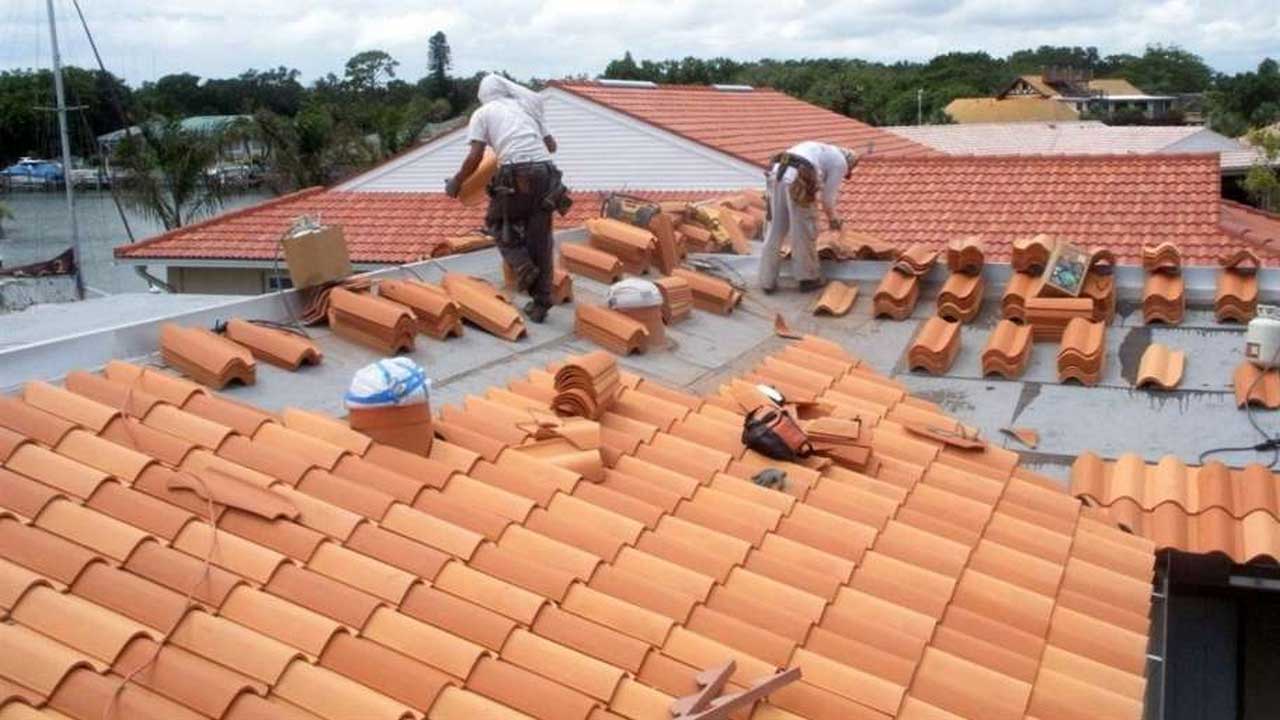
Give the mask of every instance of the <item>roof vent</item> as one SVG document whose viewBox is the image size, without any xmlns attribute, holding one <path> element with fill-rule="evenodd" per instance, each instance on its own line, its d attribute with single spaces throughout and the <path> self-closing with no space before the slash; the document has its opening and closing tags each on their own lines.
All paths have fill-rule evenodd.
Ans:
<svg viewBox="0 0 1280 720">
<path fill-rule="evenodd" d="M 728 92 L 750 92 L 754 90 L 753 86 L 741 84 L 713 84 L 711 87 L 719 91 Z"/>
<path fill-rule="evenodd" d="M 650 81 L 628 80 L 603 78 L 596 81 L 600 84 L 611 87 L 636 88 L 648 88 L 650 89 L 658 87 L 656 83 Z"/>
</svg>

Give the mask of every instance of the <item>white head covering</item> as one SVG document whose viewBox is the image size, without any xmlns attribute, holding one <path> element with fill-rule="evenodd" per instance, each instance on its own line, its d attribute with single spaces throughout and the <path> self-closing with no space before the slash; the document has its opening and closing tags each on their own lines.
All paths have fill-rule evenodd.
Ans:
<svg viewBox="0 0 1280 720">
<path fill-rule="evenodd" d="M 541 125 L 544 121 L 543 97 L 537 93 L 497 74 L 488 74 L 481 81 L 478 88 L 478 98 L 483 105 L 492 101 L 504 98 L 516 101 L 524 111 Z"/>
</svg>

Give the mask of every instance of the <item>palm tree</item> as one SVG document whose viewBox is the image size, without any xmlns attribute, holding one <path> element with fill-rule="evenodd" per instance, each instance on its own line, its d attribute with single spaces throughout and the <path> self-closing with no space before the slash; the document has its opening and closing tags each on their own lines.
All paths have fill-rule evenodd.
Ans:
<svg viewBox="0 0 1280 720">
<path fill-rule="evenodd" d="M 7 219 L 13 219 L 15 214 L 2 202 L 0 202 L 0 239 L 5 239 L 5 234 L 3 221 Z"/>
<path fill-rule="evenodd" d="M 120 185 L 122 202 L 147 217 L 157 220 L 168 230 L 180 227 L 196 219 L 213 214 L 222 206 L 224 199 L 222 186 L 207 173 L 219 158 L 222 139 L 220 132 L 199 132 L 186 129 L 176 119 L 158 118 L 142 124 L 119 144 L 114 164 L 124 172 L 117 179 Z"/>
<path fill-rule="evenodd" d="M 265 148 L 265 161 L 268 167 L 269 185 L 277 192 L 285 192 L 308 187 L 329 185 L 357 168 L 365 166 L 373 160 L 373 153 L 368 143 L 353 127 L 336 119 L 329 109 L 320 105 L 312 105 L 302 109 L 294 119 L 265 110 L 261 111 L 253 119 L 253 132 Z"/>
</svg>

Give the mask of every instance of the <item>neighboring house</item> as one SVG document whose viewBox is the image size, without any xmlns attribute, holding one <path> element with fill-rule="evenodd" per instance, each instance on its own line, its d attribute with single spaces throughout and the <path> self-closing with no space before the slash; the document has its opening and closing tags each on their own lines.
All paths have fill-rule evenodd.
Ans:
<svg viewBox="0 0 1280 720">
<path fill-rule="evenodd" d="M 1204 127 L 1192 126 L 1109 126 L 1097 121 L 1069 122 L 1017 122 L 885 127 L 891 132 L 949 155 L 1060 155 L 1218 153 L 1223 176 L 1241 176 L 1262 157 L 1258 151 Z"/>
<path fill-rule="evenodd" d="M 1138 111 L 1144 118 L 1155 120 L 1167 116 L 1177 98 L 1173 96 L 1149 95 L 1122 78 L 1093 79 L 1083 72 L 1051 70 L 1042 75 L 1025 75 L 1017 78 L 994 98 L 958 98 L 944 109 L 957 123 L 1073 120 L 1085 115 L 1111 117 L 1119 113 Z"/>
<path fill-rule="evenodd" d="M 763 169 L 772 155 L 803 139 L 818 139 L 851 146 L 867 154 L 892 156 L 936 154 L 923 145 L 771 90 L 737 86 L 660 86 L 639 81 L 554 82 L 543 91 L 548 124 L 559 143 L 556 161 L 577 201 L 569 218 L 557 219 L 557 227 L 573 227 L 599 212 L 599 192 L 618 190 L 660 197 L 704 197 L 713 192 L 763 186 Z M 227 214 L 138 243 L 116 248 L 117 260 L 164 270 L 171 285 L 183 292 L 258 293 L 274 288 L 272 271 L 281 235 L 297 215 L 318 213 L 323 221 L 343 224 L 355 267 L 362 269 L 406 262 L 441 253 L 447 239 L 482 227 L 484 206 L 465 207 L 443 195 L 444 180 L 455 172 L 467 150 L 464 126 L 408 151 L 329 190 L 313 189 Z"/>
<path fill-rule="evenodd" d="M 223 166 L 248 163 L 266 153 L 266 147 L 258 140 L 245 136 L 224 143 L 220 151 L 219 166 Z M 253 119 L 248 115 L 214 115 L 189 117 L 180 121 L 181 129 L 195 133 L 217 133 L 229 130 L 239 123 L 248 122 Z M 139 132 L 136 126 L 100 135 L 97 139 L 101 155 L 106 160 L 108 174 L 111 172 L 111 161 L 117 148 L 129 134 Z M 218 172 L 226 174 L 226 167 L 218 167 Z"/>
</svg>

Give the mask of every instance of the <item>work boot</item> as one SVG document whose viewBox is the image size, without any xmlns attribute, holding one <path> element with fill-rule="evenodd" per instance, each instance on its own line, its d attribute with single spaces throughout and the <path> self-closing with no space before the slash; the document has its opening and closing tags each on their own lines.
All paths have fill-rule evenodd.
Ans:
<svg viewBox="0 0 1280 720">
<path fill-rule="evenodd" d="M 523 311 L 530 321 L 539 324 L 541 324 L 545 322 L 549 309 L 548 307 L 536 301 L 532 300 L 523 305 Z"/>
<path fill-rule="evenodd" d="M 763 294 L 767 295 L 771 295 L 775 293 L 777 287 L 767 286 L 761 286 L 760 289 Z"/>
<path fill-rule="evenodd" d="M 800 280 L 798 287 L 801 292 L 810 292 L 822 288 L 827 284 L 827 280 L 824 278 L 818 278 L 816 279 Z"/>
</svg>

